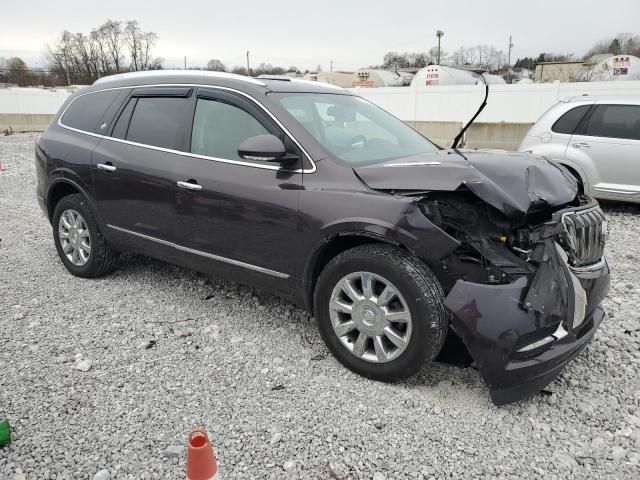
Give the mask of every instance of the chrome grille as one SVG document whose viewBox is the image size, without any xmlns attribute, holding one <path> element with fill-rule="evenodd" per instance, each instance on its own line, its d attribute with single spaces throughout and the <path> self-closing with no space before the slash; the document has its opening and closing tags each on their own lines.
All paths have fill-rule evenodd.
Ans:
<svg viewBox="0 0 640 480">
<path fill-rule="evenodd" d="M 592 209 L 563 213 L 562 220 L 566 231 L 565 240 L 562 244 L 569 257 L 570 262 L 572 266 L 579 267 L 597 263 L 602 259 L 607 233 L 607 221 L 601 209 L 597 207 Z"/>
</svg>

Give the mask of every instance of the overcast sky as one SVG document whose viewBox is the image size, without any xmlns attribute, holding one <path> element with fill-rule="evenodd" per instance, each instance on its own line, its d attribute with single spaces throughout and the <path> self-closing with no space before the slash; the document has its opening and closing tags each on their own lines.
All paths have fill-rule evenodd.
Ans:
<svg viewBox="0 0 640 480">
<path fill-rule="evenodd" d="M 536 55 L 541 52 L 570 53 L 581 55 L 598 40 L 623 32 L 640 33 L 640 0 L 535 0 L 524 2 L 520 0 L 410 0 L 364 1 L 308 0 L 193 0 L 138 2 L 131 0 L 109 0 L 105 2 L 66 0 L 59 2 L 36 0 L 10 1 L 3 9 L 0 30 L 0 56 L 21 56 L 32 65 L 43 66 L 42 52 L 46 44 L 55 40 L 62 30 L 87 33 L 108 18 L 121 20 L 138 19 L 143 29 L 157 32 L 160 39 L 154 52 L 165 59 L 165 67 L 182 65 L 182 56 L 187 56 L 188 65 L 203 66 L 209 58 L 220 58 L 228 67 L 245 64 L 245 52 L 250 49 L 252 65 L 264 62 L 283 66 L 296 65 L 302 68 L 313 68 L 320 63 L 326 71 L 332 59 L 335 69 L 350 69 L 380 63 L 386 51 L 426 51 L 436 44 L 435 32 L 438 28 L 444 31 L 442 50 L 451 54 L 457 47 L 485 44 L 507 51 L 509 33 L 513 35 L 514 49 L 511 58 Z"/>
</svg>

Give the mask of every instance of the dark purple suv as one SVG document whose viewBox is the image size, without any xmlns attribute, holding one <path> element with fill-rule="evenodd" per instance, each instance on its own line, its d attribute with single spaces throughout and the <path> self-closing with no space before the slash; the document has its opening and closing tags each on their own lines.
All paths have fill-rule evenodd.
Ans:
<svg viewBox="0 0 640 480">
<path fill-rule="evenodd" d="M 102 79 L 71 96 L 36 144 L 37 198 L 52 225 L 57 253 L 71 274 L 91 278 L 109 273 L 121 251 L 133 251 L 274 292 L 314 313 L 325 344 L 345 366 L 367 377 L 387 381 L 409 376 L 438 355 L 447 337 L 460 336 L 488 385 L 495 404 L 518 400 L 543 388 L 586 346 L 606 314 L 600 304 L 608 289 L 609 271 L 603 255 L 607 226 L 597 202 L 581 193 L 575 179 L 563 167 L 537 156 L 440 148 L 391 115 L 350 92 L 324 84 L 280 79 L 256 79 L 226 74 L 160 71 L 118 75 Z"/>
</svg>

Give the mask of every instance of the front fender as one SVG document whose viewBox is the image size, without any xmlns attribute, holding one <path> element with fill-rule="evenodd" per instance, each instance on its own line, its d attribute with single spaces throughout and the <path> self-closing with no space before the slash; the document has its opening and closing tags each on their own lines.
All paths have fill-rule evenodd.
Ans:
<svg viewBox="0 0 640 480">
<path fill-rule="evenodd" d="M 372 236 L 407 248 L 426 261 L 435 262 L 450 254 L 459 246 L 460 242 L 429 221 L 419 208 L 417 198 L 406 198 L 407 202 L 402 204 L 397 203 L 392 207 L 396 209 L 384 218 L 393 218 L 395 221 L 381 221 L 380 218 L 365 216 L 351 217 L 335 220 L 324 225 L 321 230 L 322 237 L 327 241 L 337 236 L 354 235 Z M 389 204 L 385 205 L 389 208 Z"/>
</svg>

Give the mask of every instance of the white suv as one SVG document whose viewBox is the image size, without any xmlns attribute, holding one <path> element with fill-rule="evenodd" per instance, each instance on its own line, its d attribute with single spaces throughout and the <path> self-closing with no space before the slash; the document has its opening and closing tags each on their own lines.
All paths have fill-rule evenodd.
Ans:
<svg viewBox="0 0 640 480">
<path fill-rule="evenodd" d="M 619 200 L 640 203 L 640 97 L 608 96 L 581 96 L 563 100 L 545 112 L 527 133 L 519 147 L 519 151 L 533 153 L 558 161 L 567 167 L 582 184 L 585 192 L 599 199 Z"/>
</svg>

